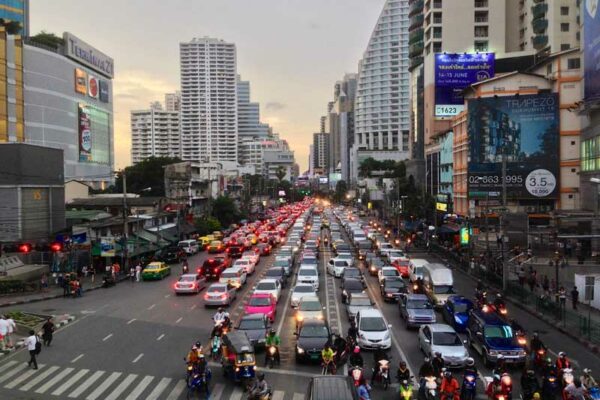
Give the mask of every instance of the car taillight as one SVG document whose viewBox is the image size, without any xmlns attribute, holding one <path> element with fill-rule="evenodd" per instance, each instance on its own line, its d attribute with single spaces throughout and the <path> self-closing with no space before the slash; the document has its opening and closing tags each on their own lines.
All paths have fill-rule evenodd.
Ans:
<svg viewBox="0 0 600 400">
<path fill-rule="evenodd" d="M 227 297 L 226 294 L 222 294 L 220 297 L 221 299 L 225 299 Z"/>
<path fill-rule="evenodd" d="M 214 268 L 213 272 L 214 270 L 214 273 L 217 273 L 218 272 L 218 268 Z"/>
</svg>

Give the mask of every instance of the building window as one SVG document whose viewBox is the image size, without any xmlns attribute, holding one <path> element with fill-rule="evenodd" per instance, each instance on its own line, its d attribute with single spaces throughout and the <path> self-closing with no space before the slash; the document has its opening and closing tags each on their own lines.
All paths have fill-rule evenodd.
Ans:
<svg viewBox="0 0 600 400">
<path fill-rule="evenodd" d="M 569 30 L 569 23 L 561 23 L 561 31 L 564 32 L 568 32 Z"/>
<path fill-rule="evenodd" d="M 474 15 L 474 19 L 475 23 L 484 23 L 488 22 L 488 12 L 486 11 L 476 11 Z"/>
<path fill-rule="evenodd" d="M 561 51 L 564 51 L 570 49 L 570 44 L 561 44 Z"/>
<path fill-rule="evenodd" d="M 433 37 L 439 39 L 443 38 L 442 37 L 442 28 L 440 27 L 435 27 L 433 31 Z"/>
<path fill-rule="evenodd" d="M 561 7 L 561 15 L 565 15 L 563 16 L 569 15 L 569 8 L 568 6 L 565 6 Z"/>
<path fill-rule="evenodd" d="M 488 41 L 475 41 L 474 44 L 474 50 L 477 52 L 487 52 L 488 50 Z"/>
<path fill-rule="evenodd" d="M 581 146 L 581 171 L 583 172 L 596 171 L 600 170 L 600 135 L 595 137 L 587 140 L 582 141 Z"/>
<path fill-rule="evenodd" d="M 476 26 L 474 30 L 474 36 L 477 37 L 488 37 L 488 27 L 486 26 Z"/>
<path fill-rule="evenodd" d="M 546 68 L 547 68 L 547 75 L 551 75 L 552 73 L 552 64 L 548 64 Z"/>
<path fill-rule="evenodd" d="M 441 53 L 442 51 L 442 43 L 440 42 L 434 42 L 433 45 L 433 52 L 436 53 Z"/>
<path fill-rule="evenodd" d="M 572 59 L 568 59 L 568 69 L 580 69 L 580 58 L 570 58 Z"/>
</svg>

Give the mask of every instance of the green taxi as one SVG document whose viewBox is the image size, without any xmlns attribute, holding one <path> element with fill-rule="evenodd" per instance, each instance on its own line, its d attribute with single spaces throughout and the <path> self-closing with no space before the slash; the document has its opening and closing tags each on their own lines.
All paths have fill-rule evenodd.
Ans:
<svg viewBox="0 0 600 400">
<path fill-rule="evenodd" d="M 170 275 L 171 271 L 170 266 L 163 262 L 154 261 L 150 263 L 143 269 L 142 274 L 142 280 L 158 280 L 162 279 L 167 276 Z"/>
</svg>

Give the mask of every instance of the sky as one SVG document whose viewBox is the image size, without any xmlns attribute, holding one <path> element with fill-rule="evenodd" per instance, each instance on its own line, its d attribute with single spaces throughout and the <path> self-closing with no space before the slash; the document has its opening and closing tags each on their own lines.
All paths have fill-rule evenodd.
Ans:
<svg viewBox="0 0 600 400">
<path fill-rule="evenodd" d="M 113 82 L 116 168 L 130 165 L 130 110 L 147 108 L 152 101 L 164 101 L 164 93 L 176 91 L 179 86 L 179 44 L 195 37 L 211 36 L 235 43 L 237 48 L 238 73 L 251 83 L 251 99 L 261 104 L 261 120 L 270 124 L 290 145 L 303 172 L 308 168 L 309 146 L 312 142 L 312 134 L 319 131 L 319 118 L 326 113 L 327 102 L 333 99 L 333 85 L 346 73 L 357 72 L 358 64 L 386 0 L 30 0 L 31 35 L 43 30 L 62 36 L 62 32 L 68 31 L 115 59 L 115 78 Z"/>
</svg>

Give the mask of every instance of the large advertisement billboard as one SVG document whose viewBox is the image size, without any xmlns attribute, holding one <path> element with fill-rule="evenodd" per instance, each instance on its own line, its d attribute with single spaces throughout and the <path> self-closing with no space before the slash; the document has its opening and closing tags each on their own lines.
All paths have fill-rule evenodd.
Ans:
<svg viewBox="0 0 600 400">
<path fill-rule="evenodd" d="M 600 23 L 599 0 L 585 0 L 584 21 L 584 53 L 585 75 L 585 100 L 600 100 Z"/>
<path fill-rule="evenodd" d="M 495 53 L 480 53 L 472 54 L 468 53 L 460 54 L 450 54 L 440 53 L 435 55 L 435 117 L 455 116 L 464 110 L 464 102 L 463 91 L 472 84 L 493 77 L 495 70 Z"/>
<path fill-rule="evenodd" d="M 79 125 L 78 129 L 79 137 L 79 162 L 88 162 L 92 161 L 92 146 L 91 119 L 84 106 L 80 104 L 78 108 L 78 112 L 79 118 L 78 117 Z"/>
<path fill-rule="evenodd" d="M 468 181 L 469 198 L 474 199 L 502 198 L 502 162 L 504 157 L 506 163 L 506 173 L 505 177 L 507 198 L 518 199 L 552 199 L 558 197 L 559 189 L 558 179 L 559 173 L 559 104 L 557 95 L 551 92 L 534 95 L 495 97 L 468 100 L 468 124 L 469 146 Z"/>
</svg>

